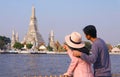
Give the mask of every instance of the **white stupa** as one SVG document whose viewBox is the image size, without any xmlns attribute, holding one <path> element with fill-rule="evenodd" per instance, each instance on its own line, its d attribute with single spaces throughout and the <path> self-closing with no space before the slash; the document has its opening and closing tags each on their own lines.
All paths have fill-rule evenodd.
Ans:
<svg viewBox="0 0 120 77">
<path fill-rule="evenodd" d="M 27 43 L 26 44 L 28 43 L 32 44 L 36 46 L 43 44 L 44 44 L 44 41 L 40 33 L 39 32 L 37 24 L 37 20 L 35 14 L 35 9 L 33 5 L 32 8 L 32 15 L 30 21 L 29 28 L 27 33 L 25 37 L 24 38 L 23 43 Z"/>
</svg>

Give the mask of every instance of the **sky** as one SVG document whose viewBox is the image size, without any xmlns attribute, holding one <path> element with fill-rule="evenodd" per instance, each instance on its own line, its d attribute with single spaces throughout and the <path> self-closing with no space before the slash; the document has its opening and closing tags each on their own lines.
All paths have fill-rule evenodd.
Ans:
<svg viewBox="0 0 120 77">
<path fill-rule="evenodd" d="M 105 42 L 114 45 L 116 45 L 120 43 L 120 34 L 119 36 L 120 30 L 120 0 L 1 0 L 0 5 L 0 35 L 10 37 L 11 39 L 12 34 L 12 30 L 16 29 L 15 30 L 17 33 L 18 31 L 20 41 L 22 41 L 25 35 L 28 31 L 29 23 L 30 23 L 30 19 L 32 8 L 32 6 L 34 6 L 36 10 L 36 14 L 38 27 L 39 31 L 46 43 L 47 44 L 50 31 L 53 30 L 55 35 L 55 41 L 59 40 L 61 44 L 62 43 L 64 42 L 64 37 L 74 31 L 75 31 L 79 32 L 82 36 L 83 40 L 87 40 L 84 35 L 83 31 L 82 31 L 85 26 L 90 25 L 95 25 L 97 29 L 98 34 L 98 38 L 99 37 L 105 40 Z"/>
</svg>

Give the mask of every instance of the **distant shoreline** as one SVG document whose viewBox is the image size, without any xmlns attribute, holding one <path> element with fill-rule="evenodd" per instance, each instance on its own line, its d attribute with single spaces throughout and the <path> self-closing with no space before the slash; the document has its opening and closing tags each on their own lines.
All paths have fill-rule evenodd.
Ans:
<svg viewBox="0 0 120 77">
<path fill-rule="evenodd" d="M 63 52 L 51 51 L 17 51 L 12 50 L 8 51 L 1 51 L 0 54 L 67 54 L 67 52 Z"/>
<path fill-rule="evenodd" d="M 65 54 L 66 56 L 67 52 L 66 51 L 64 52 L 52 51 L 29 51 L 31 50 L 27 51 L 28 50 L 24 51 L 17 51 L 11 50 L 9 51 L 0 51 L 0 54 Z M 111 53 L 111 52 L 108 54 L 119 55 L 120 55 L 120 53 Z"/>
<path fill-rule="evenodd" d="M 120 53 L 108 53 L 111 54 L 120 55 Z"/>
</svg>

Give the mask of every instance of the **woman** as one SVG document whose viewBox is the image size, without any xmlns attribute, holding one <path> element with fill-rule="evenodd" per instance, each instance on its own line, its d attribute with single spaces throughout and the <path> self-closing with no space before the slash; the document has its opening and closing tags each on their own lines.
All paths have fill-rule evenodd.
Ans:
<svg viewBox="0 0 120 77">
<path fill-rule="evenodd" d="M 73 54 L 74 51 L 79 51 L 87 54 L 88 55 L 89 55 L 89 51 L 88 51 L 86 47 L 85 49 L 85 45 L 83 41 L 82 43 L 82 38 L 80 34 L 77 32 L 75 32 L 71 33 L 71 35 L 67 35 L 65 38 L 66 45 L 65 43 L 64 47 L 67 51 L 68 54 L 71 59 L 71 62 L 66 73 L 64 73 L 65 77 L 67 74 L 68 77 L 72 77 L 73 74 L 73 77 L 93 77 L 92 69 L 91 68 L 91 64 L 88 63 L 81 59 L 77 57 L 74 57 Z"/>
</svg>

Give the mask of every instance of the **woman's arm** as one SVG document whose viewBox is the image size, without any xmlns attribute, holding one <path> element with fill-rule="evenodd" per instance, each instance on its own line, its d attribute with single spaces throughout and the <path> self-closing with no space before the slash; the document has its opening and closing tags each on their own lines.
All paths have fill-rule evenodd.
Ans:
<svg viewBox="0 0 120 77">
<path fill-rule="evenodd" d="M 73 74 L 74 70 L 76 67 L 78 63 L 79 59 L 79 58 L 73 56 L 73 51 L 69 50 L 67 52 L 70 58 L 71 58 L 71 62 L 66 73 L 64 75 L 72 76 L 71 75 Z"/>
</svg>

